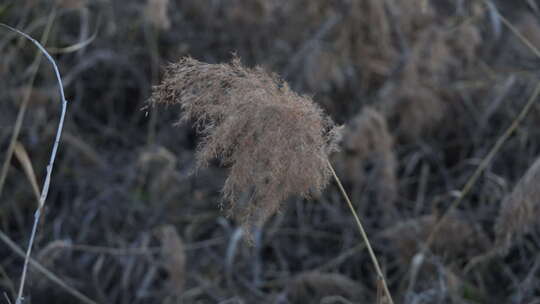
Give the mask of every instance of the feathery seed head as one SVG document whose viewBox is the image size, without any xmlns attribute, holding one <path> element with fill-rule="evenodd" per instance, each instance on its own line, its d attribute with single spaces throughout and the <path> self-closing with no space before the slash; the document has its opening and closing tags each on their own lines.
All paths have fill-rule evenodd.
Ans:
<svg viewBox="0 0 540 304">
<path fill-rule="evenodd" d="M 224 200 L 230 203 L 230 213 L 248 229 L 254 225 L 262 225 L 264 221 L 278 210 L 281 201 L 292 195 L 299 195 L 307 198 L 318 193 L 325 187 L 331 174 L 327 164 L 329 153 L 336 149 L 338 129 L 334 124 L 310 98 L 294 93 L 285 82 L 259 68 L 251 69 L 243 67 L 237 58 L 230 64 L 206 64 L 191 58 L 183 58 L 178 63 L 172 64 L 166 69 L 163 82 L 154 88 L 150 104 L 181 104 L 180 122 L 193 121 L 202 138 L 197 150 L 197 168 L 205 167 L 211 159 L 219 159 L 222 165 L 229 167 L 230 172 L 222 191 Z"/>
</svg>

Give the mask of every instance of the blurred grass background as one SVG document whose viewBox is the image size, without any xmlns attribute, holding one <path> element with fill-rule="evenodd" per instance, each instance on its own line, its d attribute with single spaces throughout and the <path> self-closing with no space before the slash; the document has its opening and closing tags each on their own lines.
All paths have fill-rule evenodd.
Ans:
<svg viewBox="0 0 540 304">
<path fill-rule="evenodd" d="M 492 254 L 498 245 L 494 224 L 509 220 L 498 210 L 540 153 L 540 109 L 537 102 L 438 234 L 425 262 L 419 270 L 412 261 L 434 226 L 500 136 L 522 109 L 538 82 L 540 37 L 539 2 L 531 0 L 502 1 L 358 0 L 315 1 L 307 0 L 150 0 L 124 1 L 102 0 L 3 0 L 0 4 L 0 22 L 13 26 L 42 41 L 58 62 L 70 104 L 45 214 L 40 226 L 33 258 L 73 288 L 100 303 L 377 303 L 377 280 L 353 221 L 333 184 L 313 202 L 291 197 L 280 213 L 267 223 L 251 247 L 243 242 L 238 225 L 219 208 L 220 192 L 227 170 L 217 166 L 192 174 L 197 137 L 189 126 L 170 126 L 178 117 L 177 108 L 142 111 L 154 85 L 159 82 L 163 65 L 188 55 L 209 63 L 229 62 L 235 54 L 248 66 L 259 65 L 282 76 L 298 92 L 309 95 L 337 121 L 346 125 L 342 151 L 333 156 L 338 174 L 342 176 L 373 241 L 397 303 L 536 303 L 540 301 L 540 236 L 534 222 L 512 224 L 527 226 L 514 235 L 506 253 Z M 54 75 L 46 60 L 37 61 L 35 46 L 3 29 L 0 36 L 0 162 L 5 163 L 7 148 L 21 110 L 26 109 L 18 140 L 26 151 L 41 185 L 55 132 L 60 106 Z M 25 249 L 37 203 L 33 188 L 18 157 L 12 158 L 0 198 L 0 231 Z M 76 303 L 80 301 L 32 267 L 26 291 L 28 303 Z M 23 261 L 5 241 L 0 247 L 0 293 L 13 301 Z M 540 216 L 539 198 L 533 196 L 528 213 Z"/>
</svg>

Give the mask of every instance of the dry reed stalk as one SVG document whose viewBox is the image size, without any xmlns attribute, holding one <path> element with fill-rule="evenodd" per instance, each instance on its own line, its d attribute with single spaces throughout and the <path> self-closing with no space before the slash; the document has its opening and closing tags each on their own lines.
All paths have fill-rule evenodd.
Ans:
<svg viewBox="0 0 540 304">
<path fill-rule="evenodd" d="M 496 235 L 496 248 L 502 252 L 507 252 L 514 242 L 532 229 L 536 224 L 540 215 L 540 205 L 538 201 L 540 198 L 540 187 L 538 186 L 540 182 L 540 158 L 537 158 L 535 161 L 515 186 L 512 192 L 504 198 L 502 202 L 499 215 L 496 221 L 495 229 Z"/>
<path fill-rule="evenodd" d="M 384 275 L 372 247 L 366 232 L 354 207 L 351 201 L 340 180 L 336 174 L 334 169 L 328 160 L 328 167 L 330 168 L 334 178 L 341 192 L 343 197 L 346 201 L 349 208 L 355 220 L 360 233 L 366 245 L 369 254 L 376 271 L 378 277 L 378 281 L 377 283 L 381 285 L 387 300 L 390 304 L 394 303 L 390 292 Z"/>
<path fill-rule="evenodd" d="M 356 221 L 388 300 L 393 303 L 386 281 L 356 211 L 328 159 L 329 154 L 337 148 L 339 129 L 310 98 L 294 93 L 285 82 L 259 68 L 251 69 L 242 67 L 238 59 L 234 59 L 232 64 L 206 64 L 191 58 L 183 58 L 177 63 L 167 67 L 163 82 L 154 88 L 149 104 L 179 104 L 182 110 L 180 122 L 193 120 L 198 131 L 203 137 L 197 152 L 197 168 L 208 166 L 209 161 L 218 158 L 223 165 L 228 166 L 230 171 L 222 191 L 224 199 L 230 204 L 230 212 L 249 232 L 252 226 L 260 226 L 277 211 L 282 201 L 292 195 L 299 195 L 307 198 L 319 194 L 333 175 Z"/>
<path fill-rule="evenodd" d="M 42 186 L 37 209 L 34 215 L 34 221 L 29 241 L 21 277 L 21 281 L 17 295 L 16 304 L 21 304 L 23 300 L 23 295 L 30 258 L 40 218 L 48 195 L 53 167 L 56 157 L 67 109 L 67 101 L 65 97 L 61 76 L 55 61 L 41 44 L 36 40 L 25 33 L 0 22 L 0 26 L 16 33 L 32 42 L 47 59 L 51 64 L 54 70 L 61 98 L 61 109 L 59 122 L 48 165 L 47 166 L 45 179 Z M 55 16 L 55 10 L 51 15 L 47 33 Z"/>
</svg>

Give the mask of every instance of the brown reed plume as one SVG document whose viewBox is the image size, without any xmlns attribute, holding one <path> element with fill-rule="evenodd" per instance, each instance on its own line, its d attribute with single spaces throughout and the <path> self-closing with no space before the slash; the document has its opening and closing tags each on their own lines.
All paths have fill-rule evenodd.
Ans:
<svg viewBox="0 0 540 304">
<path fill-rule="evenodd" d="M 284 81 L 260 68 L 251 69 L 243 67 L 237 58 L 230 64 L 207 64 L 188 57 L 168 66 L 161 84 L 154 87 L 150 105 L 161 104 L 179 104 L 182 110 L 179 123 L 193 119 L 197 132 L 203 136 L 197 150 L 197 168 L 205 167 L 212 159 L 217 159 L 230 170 L 222 191 L 224 200 L 230 204 L 230 214 L 240 221 L 249 233 L 251 226 L 260 226 L 278 210 L 282 201 L 294 194 L 308 198 L 321 192 L 332 175 L 349 207 L 368 250 L 389 303 L 393 303 L 386 281 L 357 213 L 328 159 L 329 154 L 337 148 L 340 130 L 309 97 L 297 95 Z"/>
<path fill-rule="evenodd" d="M 247 228 L 262 225 L 266 219 L 277 211 L 282 201 L 292 195 L 307 197 L 318 194 L 326 185 L 331 175 L 327 162 L 329 153 L 336 148 L 337 128 L 309 98 L 298 95 L 274 75 L 270 75 L 259 68 L 249 69 L 242 67 L 237 58 L 230 64 L 206 64 L 191 58 L 183 58 L 180 62 L 167 66 L 162 84 L 154 88 L 150 103 L 180 104 L 182 111 L 180 121 L 193 120 L 202 138 L 197 150 L 197 168 L 205 167 L 212 159 L 219 159 L 223 165 L 229 167 L 230 173 L 222 189 L 224 201 L 230 203 L 230 213 Z"/>
<path fill-rule="evenodd" d="M 540 196 L 540 188 L 537 186 L 540 181 L 540 158 L 539 157 L 527 171 L 523 177 L 519 180 L 510 194 L 505 197 L 502 203 L 499 216 L 498 216 L 495 227 L 496 237 L 496 248 L 502 251 L 503 253 L 507 251 L 516 239 L 518 239 L 526 233 L 536 224 L 540 213 L 540 204 L 537 203 Z"/>
<path fill-rule="evenodd" d="M 342 145 L 344 152 L 336 156 L 337 166 L 343 174 L 346 180 L 354 183 L 356 189 L 361 189 L 362 193 L 366 189 L 373 193 L 376 200 L 385 210 L 384 214 L 391 219 L 391 214 L 395 215 L 397 211 L 394 203 L 397 198 L 398 193 L 397 166 L 397 158 L 394 151 L 394 140 L 393 136 L 390 132 L 385 118 L 380 112 L 373 108 L 367 106 L 344 127 Z M 366 164 L 371 165 L 369 169 L 366 169 Z"/>
</svg>

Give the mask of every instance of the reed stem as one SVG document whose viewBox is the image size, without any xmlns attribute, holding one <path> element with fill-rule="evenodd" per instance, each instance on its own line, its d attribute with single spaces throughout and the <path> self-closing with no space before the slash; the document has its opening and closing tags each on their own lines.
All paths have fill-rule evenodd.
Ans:
<svg viewBox="0 0 540 304">
<path fill-rule="evenodd" d="M 364 241 L 368 250 L 370 256 L 376 270 L 380 283 L 382 283 L 383 288 L 386 295 L 390 304 L 394 303 L 390 292 L 388 288 L 386 280 L 383 274 L 376 256 L 373 250 L 366 232 L 354 207 L 349 197 L 335 171 L 329 160 L 328 160 L 328 165 L 337 184 L 340 190 L 342 195 L 347 203 L 353 216 L 355 219 L 357 226 Z"/>
</svg>

